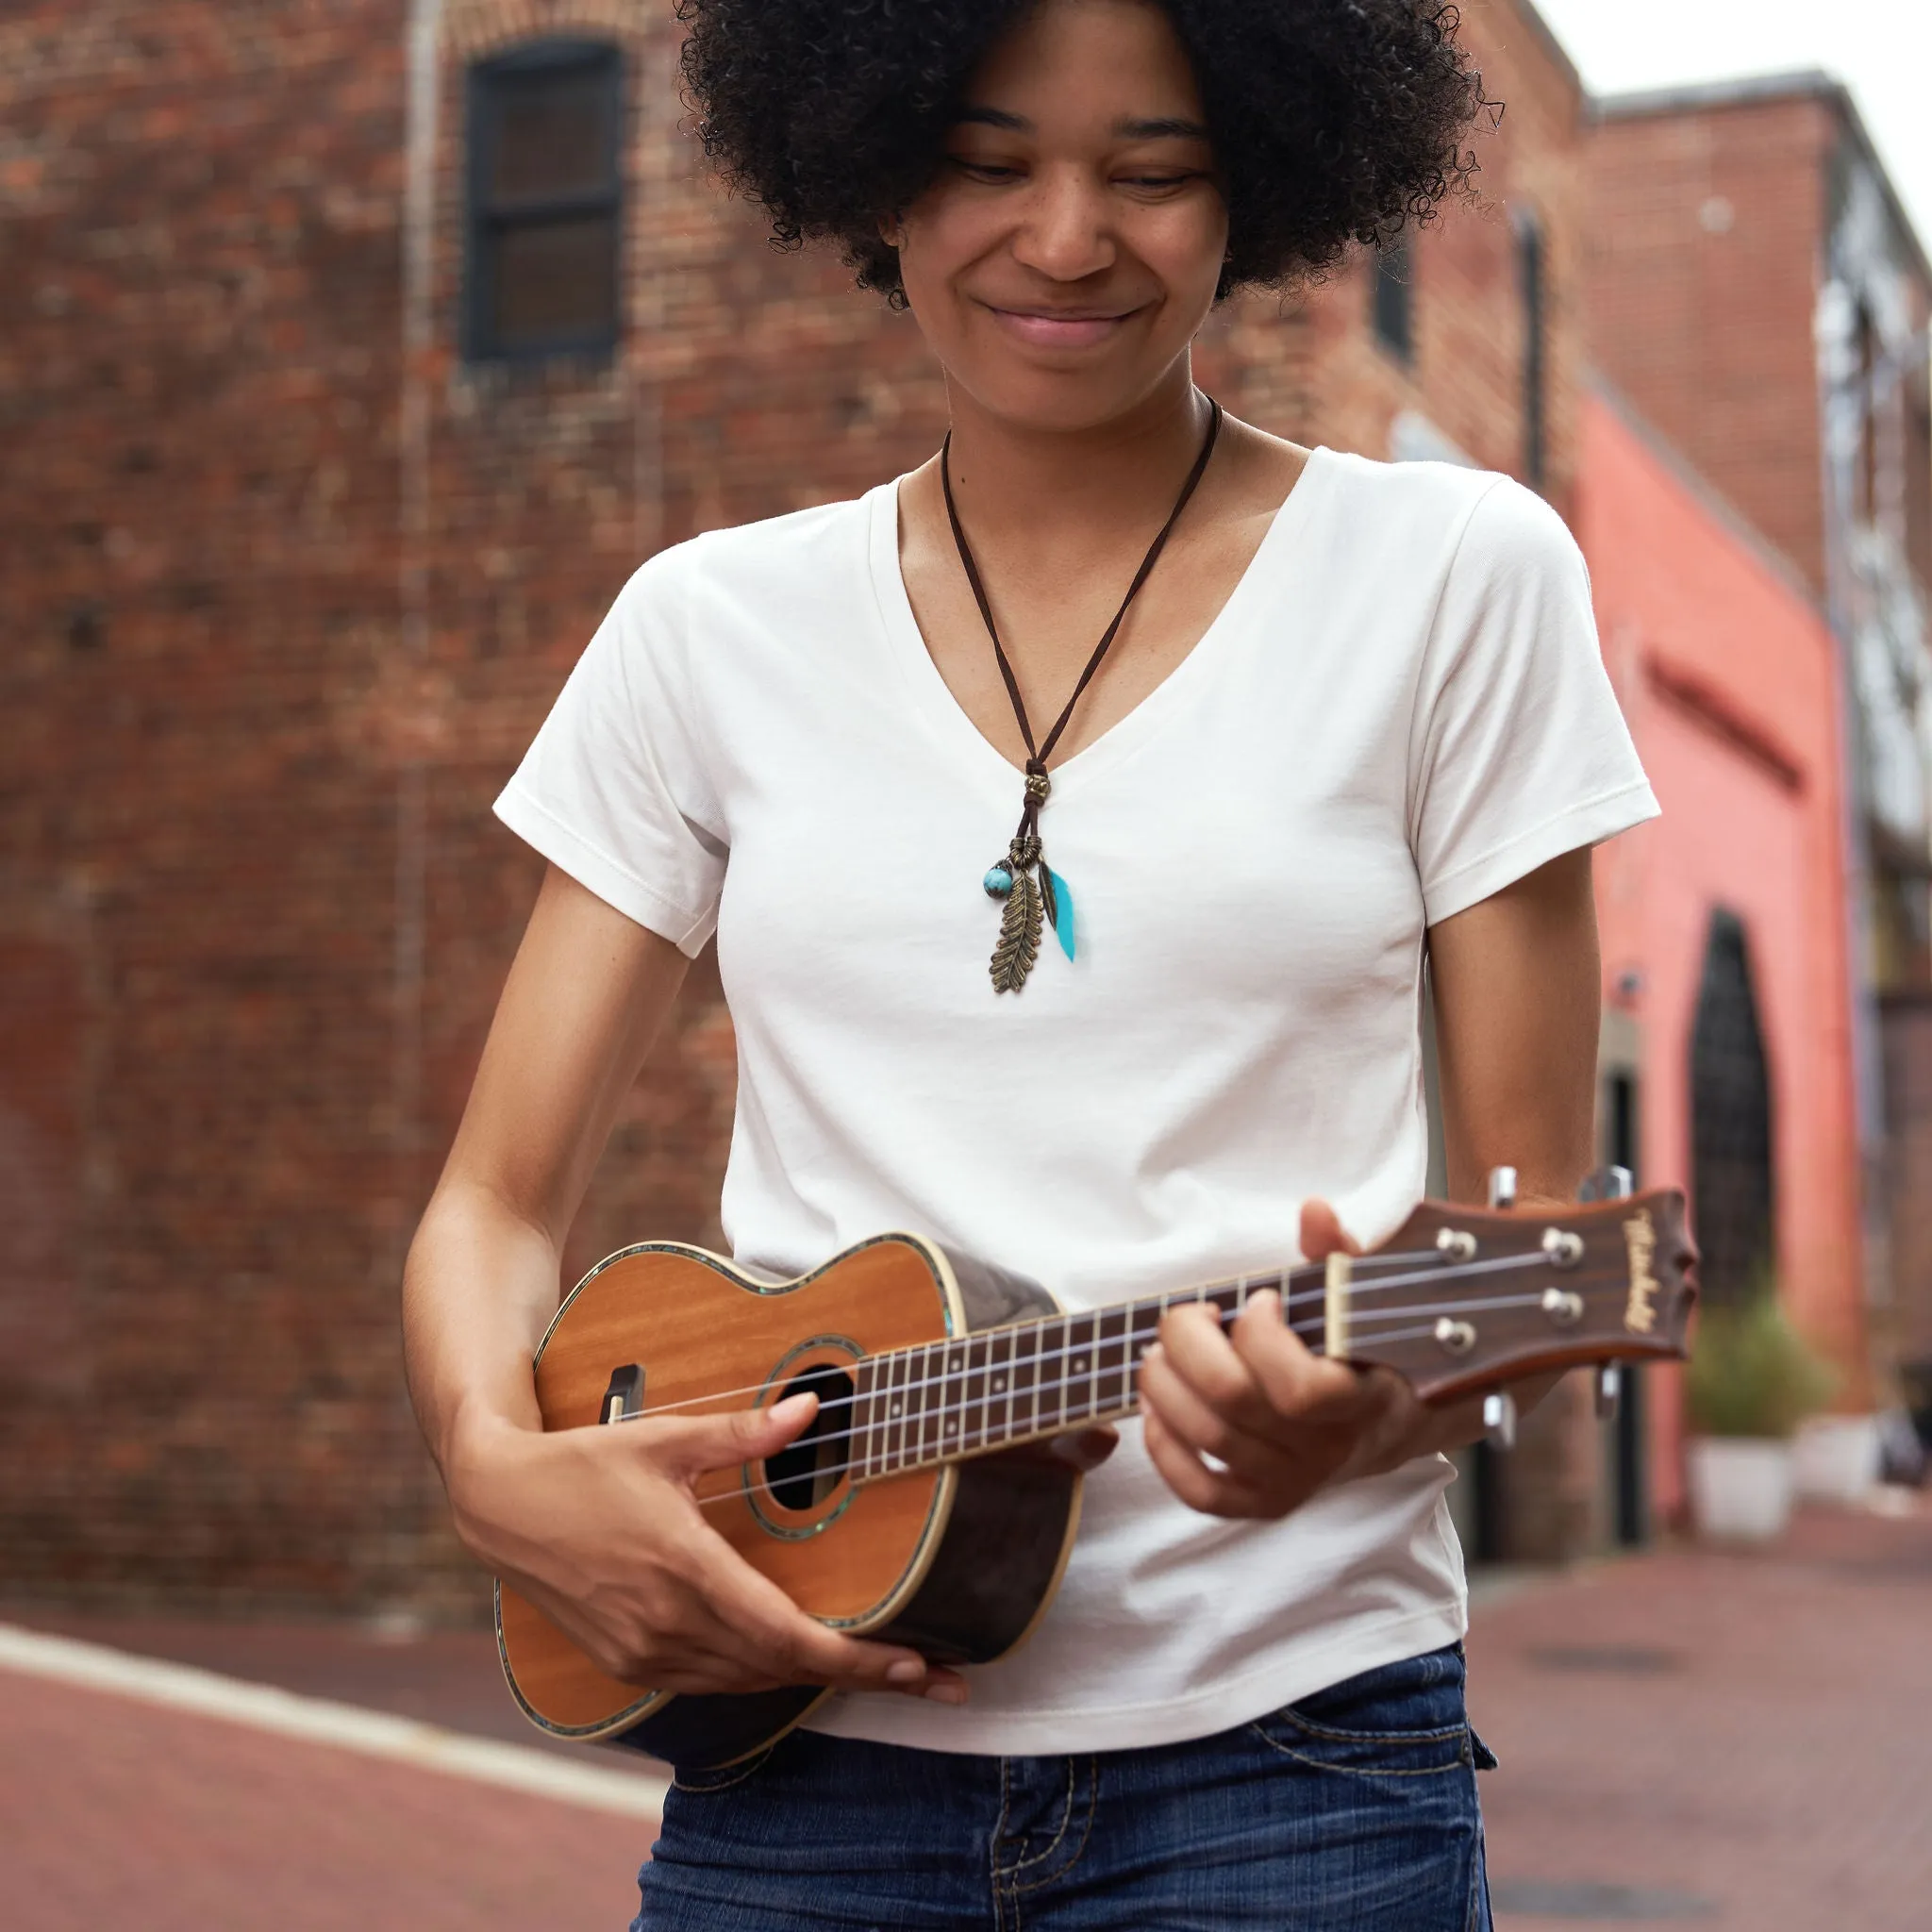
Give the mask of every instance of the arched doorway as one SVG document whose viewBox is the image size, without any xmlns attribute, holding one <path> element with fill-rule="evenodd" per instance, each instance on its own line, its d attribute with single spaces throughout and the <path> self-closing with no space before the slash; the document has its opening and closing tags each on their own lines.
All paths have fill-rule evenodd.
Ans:
<svg viewBox="0 0 1932 1932">
<path fill-rule="evenodd" d="M 1738 916 L 1720 908 L 1711 917 L 1691 1039 L 1690 1068 L 1692 1180 L 1696 1234 L 1702 1256 L 1700 1277 L 1705 1300 L 1711 1305 L 1736 1305 L 1748 1298 L 1774 1259 L 1773 1145 L 1770 1084 L 1745 931 Z"/>
</svg>

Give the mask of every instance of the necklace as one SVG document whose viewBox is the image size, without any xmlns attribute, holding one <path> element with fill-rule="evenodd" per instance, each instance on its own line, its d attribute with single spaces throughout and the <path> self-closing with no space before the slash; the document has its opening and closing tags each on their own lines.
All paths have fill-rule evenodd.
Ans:
<svg viewBox="0 0 1932 1932">
<path fill-rule="evenodd" d="M 1040 814 L 1052 790 L 1046 762 L 1059 741 L 1080 698 L 1098 671 L 1135 598 L 1148 579 L 1175 525 L 1202 478 L 1216 443 L 1224 411 L 1213 399 L 1205 441 L 1170 514 L 1147 552 L 1113 618 L 1102 635 L 1056 722 L 1037 745 L 1011 664 L 1001 641 L 984 586 L 957 511 L 950 477 L 950 431 L 941 448 L 941 481 L 947 511 L 960 560 L 991 639 L 998 666 L 1028 756 L 1024 774 L 1024 792 L 1021 818 L 1006 857 L 988 871 L 982 883 L 987 895 L 1004 904 L 999 935 L 989 968 L 995 993 L 1021 991 L 1033 969 L 1042 934 L 1042 912 L 1070 961 L 1075 955 L 1074 901 L 1065 880 L 1045 863 L 1040 832 Z"/>
</svg>

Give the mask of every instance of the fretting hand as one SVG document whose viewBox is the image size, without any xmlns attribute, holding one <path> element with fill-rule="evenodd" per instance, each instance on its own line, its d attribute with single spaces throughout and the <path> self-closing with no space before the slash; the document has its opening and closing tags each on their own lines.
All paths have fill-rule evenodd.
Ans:
<svg viewBox="0 0 1932 1932">
<path fill-rule="evenodd" d="M 1193 1303 L 1169 1311 L 1141 1366 L 1140 1390 L 1148 1455 L 1179 1499 L 1204 1513 L 1230 1517 L 1280 1518 L 1332 1483 L 1392 1469 L 1413 1457 L 1474 1440 L 1481 1433 L 1480 1398 L 1437 1408 L 1423 1405 L 1405 1379 L 1389 1370 L 1331 1362 L 1313 1353 L 1286 1323 L 1277 1293 L 1255 1295 L 1225 1331 L 1210 1307 Z M 1327 1203 L 1310 1200 L 1301 1210 L 1301 1247 L 1316 1262 L 1337 1250 L 1359 1254 Z"/>
</svg>

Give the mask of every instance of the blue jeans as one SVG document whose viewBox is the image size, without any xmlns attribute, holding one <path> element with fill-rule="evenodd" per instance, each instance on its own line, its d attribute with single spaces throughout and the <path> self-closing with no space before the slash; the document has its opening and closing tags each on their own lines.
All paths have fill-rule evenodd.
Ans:
<svg viewBox="0 0 1932 1932">
<path fill-rule="evenodd" d="M 926 1752 L 796 1731 L 744 1764 L 682 1778 L 671 1793 L 631 1932 L 780 1932 L 789 1927 L 1007 1932 L 1174 1932 L 1262 1926 L 1273 1932 L 1490 1932 L 1475 1769 L 1493 1762 L 1468 1726 L 1459 1645 L 1364 1674 L 1241 1726 L 1188 1743 L 1076 1757 L 993 1757 Z"/>
</svg>

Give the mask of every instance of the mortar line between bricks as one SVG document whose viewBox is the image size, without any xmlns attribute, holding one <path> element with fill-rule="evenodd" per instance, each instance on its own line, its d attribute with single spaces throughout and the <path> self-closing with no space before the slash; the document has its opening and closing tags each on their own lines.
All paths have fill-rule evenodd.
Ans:
<svg viewBox="0 0 1932 1932">
<path fill-rule="evenodd" d="M 575 1763 L 531 1748 L 469 1736 L 419 1721 L 237 1679 L 196 1667 L 131 1655 L 109 1647 L 0 1624 L 0 1669 L 188 1712 L 261 1731 L 599 1810 L 658 1821 L 669 1780 L 648 1774 Z"/>
</svg>

